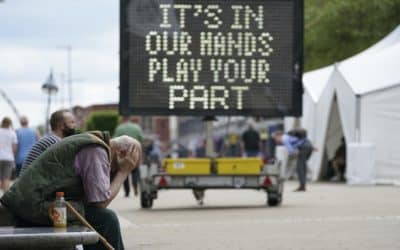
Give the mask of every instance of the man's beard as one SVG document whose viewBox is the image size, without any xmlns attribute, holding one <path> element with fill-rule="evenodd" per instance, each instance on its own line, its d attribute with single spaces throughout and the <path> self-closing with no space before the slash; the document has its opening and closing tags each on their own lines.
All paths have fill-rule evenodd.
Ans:
<svg viewBox="0 0 400 250">
<path fill-rule="evenodd" d="M 64 137 L 66 137 L 76 134 L 76 130 L 73 128 L 71 128 L 65 127 L 62 131 Z"/>
</svg>

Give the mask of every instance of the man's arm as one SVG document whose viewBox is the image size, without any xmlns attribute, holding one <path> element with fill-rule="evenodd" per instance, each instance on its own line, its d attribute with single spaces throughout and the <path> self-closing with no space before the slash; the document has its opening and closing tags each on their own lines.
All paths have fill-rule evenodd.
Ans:
<svg viewBox="0 0 400 250">
<path fill-rule="evenodd" d="M 282 138 L 282 144 L 287 148 L 289 155 L 293 155 L 297 152 L 297 148 L 296 148 L 292 145 L 290 141 L 290 137 L 285 135 Z"/>
<path fill-rule="evenodd" d="M 42 137 L 40 131 L 39 130 L 35 130 L 35 134 L 36 140 L 37 141 Z"/>
<path fill-rule="evenodd" d="M 18 146 L 17 144 L 12 144 L 12 150 L 14 155 L 16 155 L 17 154 Z"/>
<path fill-rule="evenodd" d="M 14 155 L 16 155 L 18 150 L 18 141 L 16 133 L 13 130 L 12 139 L 12 150 Z"/>
<path fill-rule="evenodd" d="M 103 208 L 106 208 L 117 195 L 119 192 L 121 186 L 124 182 L 131 172 L 133 170 L 138 166 L 141 160 L 141 148 L 139 144 L 136 148 L 132 146 L 125 152 L 121 152 L 117 154 L 119 169 L 117 173 L 111 183 L 110 188 L 111 193 L 109 199 L 106 200 L 102 202 L 91 203 L 95 206 Z"/>
<path fill-rule="evenodd" d="M 90 203 L 93 205 L 97 207 L 106 208 L 117 195 L 118 194 L 122 184 L 123 184 L 127 177 L 129 176 L 130 172 L 122 171 L 118 171 L 113 180 L 111 183 L 110 187 L 111 193 L 110 198 L 102 202 L 98 202 Z"/>
</svg>

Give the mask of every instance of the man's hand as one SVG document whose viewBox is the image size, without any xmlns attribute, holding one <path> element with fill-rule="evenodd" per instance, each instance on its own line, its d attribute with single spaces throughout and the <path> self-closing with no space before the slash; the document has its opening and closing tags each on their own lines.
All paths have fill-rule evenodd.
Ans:
<svg viewBox="0 0 400 250">
<path fill-rule="evenodd" d="M 128 149 L 124 150 L 121 150 L 117 152 L 117 162 L 119 167 L 119 171 L 126 172 L 130 172 L 133 170 L 140 164 L 142 152 L 140 144 L 133 144 L 135 145 L 130 145 Z"/>
</svg>

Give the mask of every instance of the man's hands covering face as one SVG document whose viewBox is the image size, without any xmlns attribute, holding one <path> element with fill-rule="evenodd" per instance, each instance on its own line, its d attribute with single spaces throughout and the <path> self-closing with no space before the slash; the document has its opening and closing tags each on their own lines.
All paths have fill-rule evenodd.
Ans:
<svg viewBox="0 0 400 250">
<path fill-rule="evenodd" d="M 132 144 L 125 150 L 118 150 L 117 153 L 117 160 L 119 168 L 119 171 L 127 172 L 131 172 L 133 170 L 140 164 L 142 152 L 140 144 Z"/>
</svg>

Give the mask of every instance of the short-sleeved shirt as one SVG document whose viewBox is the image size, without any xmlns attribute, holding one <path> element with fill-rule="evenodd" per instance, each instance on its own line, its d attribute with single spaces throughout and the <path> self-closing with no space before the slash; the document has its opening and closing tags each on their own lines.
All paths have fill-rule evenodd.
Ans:
<svg viewBox="0 0 400 250">
<path fill-rule="evenodd" d="M 103 147 L 96 145 L 92 146 L 88 146 L 80 150 L 75 157 L 74 163 L 74 167 L 75 173 L 81 177 L 85 194 L 86 202 L 90 203 L 101 202 L 108 200 L 111 196 L 110 181 L 110 162 L 109 157 L 106 150 Z"/>
<path fill-rule="evenodd" d="M 17 144 L 18 143 L 16 134 L 14 130 L 4 128 L 0 128 L 0 160 L 11 161 L 15 162 L 14 161 L 14 155 L 12 147 L 13 144 Z"/>
<path fill-rule="evenodd" d="M 37 140 L 37 135 L 35 130 L 31 128 L 27 128 L 23 127 L 25 128 L 20 128 L 16 131 L 18 140 L 18 149 L 15 160 L 17 164 L 23 164 L 23 160 L 24 161 L 26 156 L 30 150 Z"/>
</svg>

